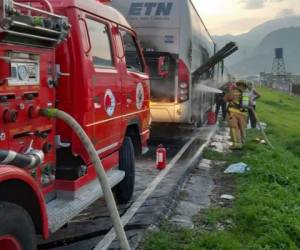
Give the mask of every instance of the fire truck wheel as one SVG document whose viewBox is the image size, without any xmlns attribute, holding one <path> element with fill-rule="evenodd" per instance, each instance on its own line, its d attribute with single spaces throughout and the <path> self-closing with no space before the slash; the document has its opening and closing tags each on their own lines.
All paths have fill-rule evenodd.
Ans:
<svg viewBox="0 0 300 250">
<path fill-rule="evenodd" d="M 125 171 L 125 178 L 117 185 L 116 190 L 116 198 L 119 204 L 124 204 L 129 202 L 132 196 L 134 191 L 135 177 L 135 162 L 134 149 L 132 141 L 130 137 L 125 137 L 124 141 L 119 153 L 119 169 L 123 171 Z"/>
<path fill-rule="evenodd" d="M 27 212 L 21 207 L 12 203 L 4 202 L 0 202 L 0 214 L 5 216 L 1 216 L 0 221 L 0 250 L 33 250 L 37 249 L 35 229 L 31 218 Z"/>
</svg>

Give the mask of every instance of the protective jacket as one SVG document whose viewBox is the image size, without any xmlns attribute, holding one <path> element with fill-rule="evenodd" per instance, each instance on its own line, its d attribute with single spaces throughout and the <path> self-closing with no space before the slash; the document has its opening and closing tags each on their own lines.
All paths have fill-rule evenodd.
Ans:
<svg viewBox="0 0 300 250">
<path fill-rule="evenodd" d="M 229 102 L 228 109 L 229 112 L 246 112 L 248 107 L 249 107 L 250 101 L 250 93 L 246 92 L 242 92 L 240 89 L 236 88 L 226 95 L 224 99 Z"/>
</svg>

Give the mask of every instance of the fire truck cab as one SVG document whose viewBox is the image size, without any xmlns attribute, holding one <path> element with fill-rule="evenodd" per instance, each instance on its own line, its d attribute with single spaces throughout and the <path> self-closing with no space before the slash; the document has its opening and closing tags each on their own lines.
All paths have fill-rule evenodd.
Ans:
<svg viewBox="0 0 300 250">
<path fill-rule="evenodd" d="M 0 250 L 24 249 L 31 250 L 36 248 L 36 234 L 41 234 L 45 240 L 52 233 L 56 231 L 103 195 L 95 169 L 84 147 L 74 131 L 61 121 L 41 116 L 41 110 L 56 108 L 68 113 L 79 123 L 91 140 L 106 170 L 110 186 L 115 187 L 117 200 L 121 203 L 127 203 L 132 196 L 134 188 L 134 168 L 135 156 L 146 152 L 149 135 L 150 114 L 149 107 L 149 78 L 146 72 L 145 62 L 135 33 L 122 15 L 112 8 L 96 0 L 16 0 L 0 0 Z"/>
</svg>

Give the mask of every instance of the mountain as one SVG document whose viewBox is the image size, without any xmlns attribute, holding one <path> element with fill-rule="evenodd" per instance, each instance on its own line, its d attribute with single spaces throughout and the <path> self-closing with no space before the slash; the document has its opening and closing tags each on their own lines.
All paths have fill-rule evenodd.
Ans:
<svg viewBox="0 0 300 250">
<path fill-rule="evenodd" d="M 230 41 L 235 41 L 239 47 L 239 51 L 234 54 L 226 60 L 226 64 L 230 70 L 234 73 L 241 73 L 246 74 L 248 70 L 242 69 L 238 69 L 243 67 L 242 62 L 247 61 L 248 66 L 257 63 L 262 65 L 259 66 L 271 67 L 274 52 L 271 54 L 268 52 L 266 56 L 271 57 L 268 59 L 270 62 L 268 66 L 260 62 L 256 62 L 258 50 L 261 51 L 259 53 L 266 54 L 265 52 L 260 50 L 262 46 L 268 47 L 266 43 L 270 42 L 270 46 L 276 46 L 269 48 L 273 51 L 275 47 L 282 47 L 286 47 L 285 56 L 287 57 L 291 50 L 288 46 L 285 46 L 289 39 L 281 39 L 281 35 L 293 36 L 292 32 L 296 32 L 292 27 L 300 27 L 300 16 L 292 16 L 288 17 L 276 19 L 266 22 L 256 27 L 247 33 L 235 36 L 229 34 L 222 36 L 214 36 L 214 40 L 215 40 L 219 48 L 223 46 Z M 272 36 L 276 36 L 276 40 L 272 41 L 275 37 L 266 39 L 270 34 L 277 31 L 281 31 L 285 34 L 276 34 Z M 292 61 L 296 59 L 291 58 L 291 62 L 290 64 L 292 68 L 288 70 L 292 71 L 292 69 L 296 72 L 300 72 L 300 70 L 294 67 Z M 286 28 L 290 28 L 290 31 L 282 31 Z M 256 74 L 260 71 L 265 70 L 262 67 Z M 249 70 L 249 74 L 253 73 L 253 70 Z M 294 49 L 297 47 L 293 44 L 292 48 Z"/>
<path fill-rule="evenodd" d="M 231 71 L 236 74 L 241 75 L 256 75 L 260 72 L 264 71 L 267 72 L 271 72 L 272 68 L 272 64 L 274 56 L 274 49 L 280 47 L 284 48 L 284 56 L 287 69 L 288 72 L 296 73 L 300 73 L 300 27 L 294 27 L 290 28 L 286 28 L 274 31 L 267 35 L 263 40 L 256 48 L 248 57 L 243 59 L 237 63 L 230 66 Z"/>
</svg>

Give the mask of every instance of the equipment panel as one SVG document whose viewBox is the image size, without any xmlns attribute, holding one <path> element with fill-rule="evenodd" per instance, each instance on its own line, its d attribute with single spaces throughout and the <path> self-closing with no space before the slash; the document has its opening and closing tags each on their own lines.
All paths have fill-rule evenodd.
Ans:
<svg viewBox="0 0 300 250">
<path fill-rule="evenodd" d="M 39 76 L 40 68 L 40 62 L 39 57 L 31 54 L 25 54 L 21 53 L 19 54 L 15 53 L 11 53 L 9 56 L 10 60 L 10 68 L 11 74 L 8 80 L 8 85 L 11 86 L 18 86 L 35 85 L 39 85 L 40 79 L 40 74 Z"/>
</svg>

